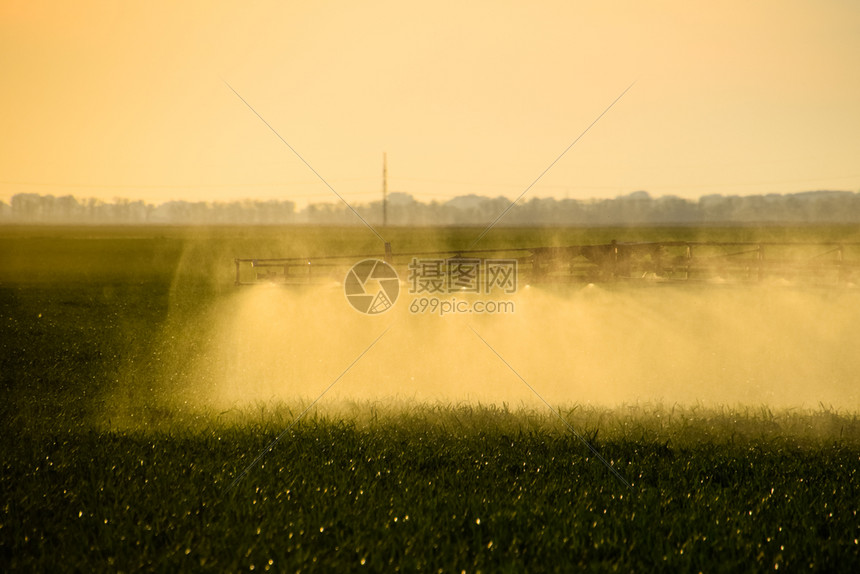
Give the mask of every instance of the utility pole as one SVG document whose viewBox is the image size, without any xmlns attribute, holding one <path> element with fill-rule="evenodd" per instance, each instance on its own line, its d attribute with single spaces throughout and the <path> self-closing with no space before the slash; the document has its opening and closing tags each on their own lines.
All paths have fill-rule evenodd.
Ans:
<svg viewBox="0 0 860 574">
<path fill-rule="evenodd" d="M 383 155 L 383 173 L 382 192 L 383 196 L 382 203 L 383 216 L 382 221 L 382 226 L 384 229 L 387 225 L 387 155 L 385 152 Z"/>
</svg>

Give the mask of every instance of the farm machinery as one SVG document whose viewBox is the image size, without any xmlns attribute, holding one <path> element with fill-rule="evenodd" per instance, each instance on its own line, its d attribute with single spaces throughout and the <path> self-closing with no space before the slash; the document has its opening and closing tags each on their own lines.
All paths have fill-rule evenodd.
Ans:
<svg viewBox="0 0 860 574">
<path fill-rule="evenodd" d="M 776 282 L 845 285 L 856 283 L 860 261 L 860 243 L 744 242 L 701 242 L 679 241 L 629 242 L 611 241 L 603 244 L 592 244 L 484 249 L 427 251 L 397 253 L 387 242 L 383 253 L 276 258 L 238 258 L 234 260 L 236 285 L 263 283 L 303 284 L 342 280 L 351 266 L 362 259 L 378 259 L 387 262 L 405 277 L 411 265 L 418 261 L 442 261 L 446 267 L 465 262 L 481 264 L 497 261 L 513 263 L 520 281 L 531 284 L 552 283 L 644 282 L 735 283 Z"/>
</svg>

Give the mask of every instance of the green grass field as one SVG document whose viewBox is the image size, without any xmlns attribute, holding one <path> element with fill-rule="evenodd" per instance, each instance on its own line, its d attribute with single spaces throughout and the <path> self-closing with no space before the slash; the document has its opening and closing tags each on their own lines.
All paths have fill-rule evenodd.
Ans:
<svg viewBox="0 0 860 574">
<path fill-rule="evenodd" d="M 765 404 L 708 404 L 636 401 L 606 406 L 569 401 L 554 412 L 539 405 L 349 401 L 327 405 L 325 397 L 268 452 L 264 450 L 289 427 L 308 400 L 255 401 L 231 409 L 189 408 L 169 394 L 182 378 L 190 345 L 176 346 L 168 336 L 180 332 L 193 341 L 196 322 L 232 294 L 232 257 L 300 256 L 331 252 L 382 252 L 375 237 L 363 228 L 78 228 L 0 227 L 0 365 L 3 460 L 0 472 L 0 569 L 7 571 L 420 571 L 425 572 L 656 571 L 860 571 L 860 419 L 853 407 L 827 402 L 789 409 Z M 715 228 L 624 229 L 498 229 L 486 237 L 487 247 L 660 239 L 807 241 L 857 240 L 855 228 Z M 480 231 L 465 229 L 444 231 L 389 229 L 395 249 L 461 248 Z M 558 419 L 565 418 L 632 486 L 626 488 Z M 834 357 L 851 358 L 857 341 L 840 341 Z"/>
</svg>

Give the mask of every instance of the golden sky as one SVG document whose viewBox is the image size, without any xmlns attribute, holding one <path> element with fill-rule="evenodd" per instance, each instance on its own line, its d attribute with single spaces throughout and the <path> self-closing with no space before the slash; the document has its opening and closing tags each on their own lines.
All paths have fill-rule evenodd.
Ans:
<svg viewBox="0 0 860 574">
<path fill-rule="evenodd" d="M 637 190 L 694 198 L 713 193 L 738 195 L 823 189 L 860 190 L 860 1 L 848 0 L 521 2 L 490 1 L 421 3 L 400 1 L 144 2 L 45 2 L 0 0 L 0 201 L 22 192 L 84 197 L 168 200 L 294 199 L 298 203 L 335 200 L 332 193 L 229 89 L 228 82 L 339 192 L 353 204 L 378 198 L 383 153 L 388 152 L 389 190 L 409 192 L 424 201 L 471 193 L 516 197 L 633 81 L 634 86 L 547 174 L 526 197 L 610 198 Z"/>
</svg>

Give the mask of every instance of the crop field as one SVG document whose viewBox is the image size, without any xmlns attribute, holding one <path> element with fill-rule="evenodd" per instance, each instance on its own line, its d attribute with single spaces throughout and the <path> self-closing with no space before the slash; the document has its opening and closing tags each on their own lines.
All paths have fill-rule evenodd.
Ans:
<svg viewBox="0 0 860 574">
<path fill-rule="evenodd" d="M 0 567 L 3 571 L 564 572 L 581 570 L 613 572 L 860 571 L 860 288 L 853 284 L 825 286 L 778 283 L 739 285 L 586 284 L 518 286 L 513 314 L 485 316 L 409 312 L 409 299 L 379 316 L 364 316 L 349 307 L 341 284 L 234 286 L 233 258 L 383 253 L 378 240 L 364 228 L 20 227 L 0 227 L 0 367 L 3 446 L 0 467 Z M 638 241 L 860 241 L 856 227 L 496 229 L 481 244 L 487 248 Z M 395 251 L 463 249 L 481 230 L 385 229 Z"/>
</svg>

